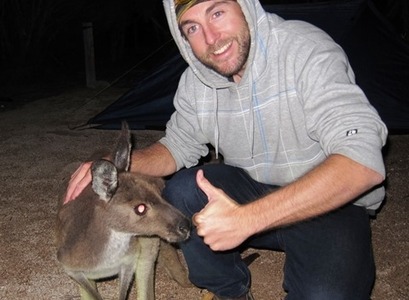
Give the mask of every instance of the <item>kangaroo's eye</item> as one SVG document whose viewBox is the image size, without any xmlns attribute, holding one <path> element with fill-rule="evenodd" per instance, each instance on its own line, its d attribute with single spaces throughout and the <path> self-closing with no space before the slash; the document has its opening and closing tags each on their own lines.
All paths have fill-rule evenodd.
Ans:
<svg viewBox="0 0 409 300">
<path fill-rule="evenodd" d="M 140 216 L 146 215 L 145 214 L 147 210 L 147 206 L 144 204 L 140 204 L 134 207 L 134 209 L 135 213 Z"/>
</svg>

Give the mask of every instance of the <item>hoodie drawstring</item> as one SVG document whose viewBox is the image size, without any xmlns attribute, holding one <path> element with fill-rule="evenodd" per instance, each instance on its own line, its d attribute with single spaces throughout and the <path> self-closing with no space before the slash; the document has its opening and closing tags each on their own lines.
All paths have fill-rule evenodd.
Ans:
<svg viewBox="0 0 409 300">
<path fill-rule="evenodd" d="M 249 84 L 250 82 L 249 91 L 250 89 L 249 98 L 250 96 L 249 103 L 249 126 L 248 130 L 250 146 L 251 155 L 251 159 L 255 158 L 254 157 L 254 153 L 255 135 L 254 120 L 254 116 L 255 112 L 254 111 L 254 107 L 253 96 L 255 92 L 254 89 L 253 76 L 251 70 L 249 73 Z"/>
<path fill-rule="evenodd" d="M 218 114 L 218 105 L 217 90 L 215 87 L 211 90 L 213 90 L 213 94 L 214 112 L 214 122 L 215 126 L 214 131 L 214 141 L 215 153 L 216 159 L 218 159 L 219 147 L 219 133 Z"/>
<path fill-rule="evenodd" d="M 249 98 L 249 114 L 248 133 L 248 137 L 250 145 L 251 158 L 254 159 L 255 132 L 254 121 L 255 117 L 253 96 L 255 91 L 254 90 L 253 76 L 250 71 L 249 77 L 250 75 L 250 84 L 249 91 L 250 89 Z M 213 99 L 214 99 L 213 103 L 214 107 L 213 106 L 214 115 L 213 115 L 215 127 L 214 130 L 214 143 L 215 153 L 216 159 L 218 159 L 219 149 L 219 135 L 220 129 L 219 131 L 218 114 L 218 103 L 217 88 L 213 87 L 212 89 L 213 93 Z"/>
</svg>

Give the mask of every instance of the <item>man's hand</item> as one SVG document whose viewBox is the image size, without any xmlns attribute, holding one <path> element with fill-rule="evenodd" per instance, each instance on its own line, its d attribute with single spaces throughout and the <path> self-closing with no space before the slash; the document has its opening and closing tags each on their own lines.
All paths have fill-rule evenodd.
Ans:
<svg viewBox="0 0 409 300">
<path fill-rule="evenodd" d="M 80 167 L 71 175 L 71 178 L 69 183 L 64 201 L 64 205 L 70 201 L 75 199 L 85 188 L 91 181 L 92 180 L 91 171 L 91 166 L 92 162 L 84 162 L 86 163 L 82 163 Z"/>
<path fill-rule="evenodd" d="M 157 142 L 143 149 L 138 149 L 138 151 L 133 151 L 131 155 L 131 169 L 128 171 L 137 172 L 150 176 L 159 177 L 166 176 L 172 174 L 176 171 L 176 163 L 168 149 L 161 143 Z M 82 164 L 72 175 L 66 193 L 64 204 L 65 204 L 76 198 L 92 180 L 91 169 L 92 161 L 89 161 Z M 110 156 L 106 156 L 102 158 L 111 160 Z"/>
<path fill-rule="evenodd" d="M 248 217 L 245 213 L 245 207 L 240 205 L 227 196 L 224 191 L 215 187 L 205 178 L 202 170 L 198 170 L 196 178 L 197 184 L 207 196 L 209 202 L 203 210 L 193 216 L 193 222 L 196 226 L 197 234 L 203 237 L 205 242 L 212 250 L 219 251 L 232 249 L 238 246 L 246 240 L 249 236 L 249 223 L 247 223 Z"/>
</svg>

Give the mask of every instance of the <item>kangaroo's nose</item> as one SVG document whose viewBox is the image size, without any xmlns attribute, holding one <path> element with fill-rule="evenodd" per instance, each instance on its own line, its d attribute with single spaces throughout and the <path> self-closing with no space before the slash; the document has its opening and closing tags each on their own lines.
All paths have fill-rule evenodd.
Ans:
<svg viewBox="0 0 409 300">
<path fill-rule="evenodd" d="M 185 237 L 187 239 L 189 236 L 191 228 L 191 223 L 189 219 L 185 218 L 184 218 L 179 222 L 178 227 L 178 229 L 179 233 Z"/>
</svg>

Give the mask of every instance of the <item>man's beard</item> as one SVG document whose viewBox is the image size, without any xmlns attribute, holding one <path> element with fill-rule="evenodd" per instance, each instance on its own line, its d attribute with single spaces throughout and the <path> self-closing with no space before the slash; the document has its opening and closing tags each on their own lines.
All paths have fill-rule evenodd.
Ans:
<svg viewBox="0 0 409 300">
<path fill-rule="evenodd" d="M 249 32 L 246 27 L 240 33 L 237 37 L 233 38 L 230 40 L 225 40 L 218 43 L 214 46 L 208 49 L 208 53 L 196 58 L 206 66 L 215 71 L 223 76 L 227 77 L 231 77 L 237 74 L 245 67 L 248 57 L 250 49 L 250 37 Z M 227 64 L 224 62 L 221 63 L 215 62 L 211 59 L 212 54 L 215 50 L 219 48 L 219 45 L 226 45 L 232 41 L 236 41 L 239 46 L 239 51 L 237 60 L 235 62 Z"/>
</svg>

